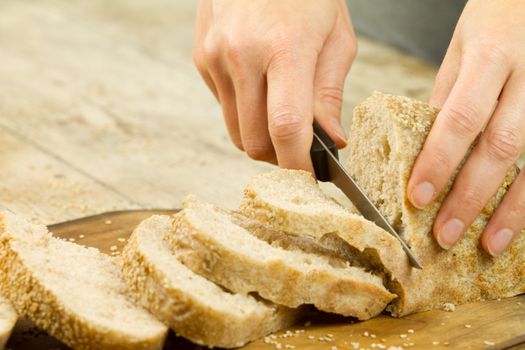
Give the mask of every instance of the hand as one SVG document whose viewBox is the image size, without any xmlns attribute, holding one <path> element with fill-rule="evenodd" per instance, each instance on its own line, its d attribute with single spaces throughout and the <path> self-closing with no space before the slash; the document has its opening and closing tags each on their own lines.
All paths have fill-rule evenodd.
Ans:
<svg viewBox="0 0 525 350">
<path fill-rule="evenodd" d="M 346 138 L 340 123 L 340 116 L 344 81 L 356 52 L 356 40 L 344 0 L 249 0 L 201 0 L 199 4 L 194 45 L 194 60 L 199 71 L 221 105 L 228 130 L 235 145 L 254 159 L 277 163 L 282 167 L 313 170 L 309 154 L 313 136 L 312 126 L 313 115 L 340 148 L 345 145 Z"/>
<path fill-rule="evenodd" d="M 430 103 L 441 109 L 414 167 L 408 186 L 409 199 L 417 207 L 422 208 L 431 203 L 444 188 L 479 133 L 484 129 L 476 146 L 458 175 L 450 192 L 441 207 L 433 227 L 434 234 L 441 247 L 448 249 L 458 241 L 497 190 L 509 169 L 518 158 L 525 144 L 525 2 L 521 0 L 470 0 L 463 11 L 436 80 Z M 522 171 L 486 227 L 481 240 L 483 248 L 492 255 L 498 255 L 506 249 L 516 234 L 525 227 L 525 172 Z"/>
</svg>

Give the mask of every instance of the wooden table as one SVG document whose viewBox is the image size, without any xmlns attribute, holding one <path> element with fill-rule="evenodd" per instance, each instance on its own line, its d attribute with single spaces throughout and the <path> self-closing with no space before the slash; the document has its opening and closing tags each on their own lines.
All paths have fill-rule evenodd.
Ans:
<svg viewBox="0 0 525 350">
<path fill-rule="evenodd" d="M 0 2 L 0 165 L 2 175 L 0 186 L 0 208 L 20 213 L 47 224 L 115 209 L 163 207 L 178 207 L 183 196 L 192 192 L 204 199 L 228 207 L 236 206 L 248 177 L 271 167 L 251 160 L 232 145 L 228 138 L 219 107 L 191 63 L 191 46 L 195 6 L 193 0 L 111 0 L 70 1 L 66 0 L 5 0 Z M 431 88 L 436 68 L 361 37 L 360 52 L 349 77 L 344 102 L 344 116 L 347 124 L 353 107 L 375 89 L 426 99 Z"/>
</svg>

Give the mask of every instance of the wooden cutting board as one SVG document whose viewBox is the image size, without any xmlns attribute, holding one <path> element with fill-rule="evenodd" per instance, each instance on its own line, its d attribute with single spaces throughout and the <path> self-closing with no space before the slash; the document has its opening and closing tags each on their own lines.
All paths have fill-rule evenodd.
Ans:
<svg viewBox="0 0 525 350">
<path fill-rule="evenodd" d="M 448 312 L 437 310 L 412 315 L 399 319 L 383 315 L 364 322 L 322 313 L 314 313 L 299 325 L 247 345 L 245 350 L 295 349 L 384 349 L 390 346 L 403 346 L 403 348 L 428 349 L 525 349 L 525 294 L 517 297 L 496 301 L 475 303 L 456 307 L 456 312 Z M 145 210 L 112 212 L 58 224 L 49 227 L 54 234 L 83 245 L 96 247 L 106 254 L 118 255 L 135 226 L 144 219 L 154 214 L 172 214 L 177 210 Z M 65 345 L 37 329 L 28 321 L 22 320 L 18 324 L 7 345 L 7 349 L 22 350 L 45 350 L 68 349 Z M 171 334 L 164 349 L 200 349 L 202 348 Z"/>
</svg>

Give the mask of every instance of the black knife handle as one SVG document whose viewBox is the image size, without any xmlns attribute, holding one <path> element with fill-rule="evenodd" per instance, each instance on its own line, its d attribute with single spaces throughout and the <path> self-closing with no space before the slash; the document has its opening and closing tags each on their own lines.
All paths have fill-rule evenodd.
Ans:
<svg viewBox="0 0 525 350">
<path fill-rule="evenodd" d="M 330 179 L 327 160 L 327 155 L 324 147 L 320 143 L 315 136 L 316 134 L 335 157 L 338 158 L 338 150 L 336 145 L 334 142 L 315 120 L 313 124 L 314 137 L 310 151 L 312 161 L 316 177 L 320 181 L 329 181 Z"/>
</svg>

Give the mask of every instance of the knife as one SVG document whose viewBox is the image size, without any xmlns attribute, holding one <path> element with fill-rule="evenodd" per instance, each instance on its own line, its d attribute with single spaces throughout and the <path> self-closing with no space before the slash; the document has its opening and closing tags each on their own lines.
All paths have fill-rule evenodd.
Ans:
<svg viewBox="0 0 525 350">
<path fill-rule="evenodd" d="M 378 209 L 370 200 L 362 189 L 341 164 L 338 159 L 338 151 L 334 142 L 318 124 L 315 120 L 313 124 L 314 137 L 310 153 L 316 176 L 319 181 L 329 181 L 333 183 L 344 192 L 364 218 L 371 221 L 395 237 L 399 241 L 408 257 L 411 265 L 416 268 L 423 269 L 421 265 L 410 248 L 389 223 L 381 214 Z"/>
</svg>

